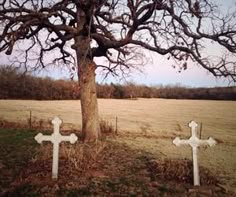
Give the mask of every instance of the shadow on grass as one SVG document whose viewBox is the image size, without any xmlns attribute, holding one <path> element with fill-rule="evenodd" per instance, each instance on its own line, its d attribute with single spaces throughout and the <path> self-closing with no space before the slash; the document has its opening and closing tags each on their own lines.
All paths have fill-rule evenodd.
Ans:
<svg viewBox="0 0 236 197">
<path fill-rule="evenodd" d="M 0 155 L 0 181 L 0 196 L 191 196 L 187 190 L 192 187 L 192 177 L 191 169 L 187 170 L 185 169 L 190 168 L 189 161 L 176 161 L 170 160 L 160 161 L 151 154 L 141 150 L 134 150 L 122 143 L 119 143 L 115 140 L 109 138 L 95 145 L 89 145 L 78 142 L 74 145 L 61 144 L 60 152 L 59 175 L 59 180 L 51 180 L 51 167 L 52 163 L 51 156 L 52 147 L 50 143 L 42 146 L 36 145 L 37 144 L 33 138 L 36 134 L 36 132 L 28 130 L 4 129 L 0 129 L 0 146 L 1 150 Z M 203 183 L 209 186 L 213 196 L 231 196 L 216 188 L 215 184 L 218 180 L 215 180 L 213 175 L 205 174 L 206 180 L 212 181 Z"/>
</svg>

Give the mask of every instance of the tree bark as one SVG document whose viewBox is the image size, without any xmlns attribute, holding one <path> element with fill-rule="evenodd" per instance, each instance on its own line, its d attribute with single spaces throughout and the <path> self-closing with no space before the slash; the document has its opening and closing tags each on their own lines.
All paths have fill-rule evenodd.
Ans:
<svg viewBox="0 0 236 197">
<path fill-rule="evenodd" d="M 95 73 L 96 65 L 93 60 L 93 58 L 90 53 L 91 53 L 91 48 L 90 43 L 91 45 L 90 30 L 91 26 L 90 25 L 92 19 L 90 15 L 93 11 L 93 3 L 89 6 L 91 7 L 84 10 L 77 6 L 77 29 L 79 33 L 74 39 L 74 44 L 72 47 L 76 52 L 78 68 L 79 83 L 80 89 L 80 97 L 82 116 L 82 131 L 84 138 L 84 142 L 96 142 L 100 135 L 100 128 L 99 121 L 98 106 L 96 88 Z"/>
<path fill-rule="evenodd" d="M 99 121 L 98 106 L 96 89 L 95 72 L 95 67 L 96 69 L 95 63 L 91 60 L 87 58 L 84 58 L 81 63 L 80 61 L 79 68 L 79 78 L 80 92 L 80 96 L 82 115 L 82 132 L 84 136 L 84 141 L 87 142 L 96 142 L 98 139 L 100 135 L 100 128 Z"/>
</svg>

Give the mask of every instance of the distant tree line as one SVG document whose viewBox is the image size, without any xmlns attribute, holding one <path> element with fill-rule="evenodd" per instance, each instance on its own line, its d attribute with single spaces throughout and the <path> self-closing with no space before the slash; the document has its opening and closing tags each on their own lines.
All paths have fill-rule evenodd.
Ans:
<svg viewBox="0 0 236 197">
<path fill-rule="evenodd" d="M 29 74 L 25 74 L 17 69 L 15 68 L 4 66 L 0 66 L 0 99 L 29 99 L 46 100 L 79 99 L 78 88 L 78 83 L 73 81 L 59 80 L 54 80 L 50 78 L 42 78 L 33 76 Z"/>
<path fill-rule="evenodd" d="M 109 84 L 102 85 L 98 84 L 97 86 L 98 96 L 100 98 L 117 98 L 121 99 L 126 98 L 132 99 L 139 98 L 155 98 L 178 99 L 189 99 L 222 100 L 236 100 L 236 87 L 226 87 L 204 88 L 190 88 L 178 86 L 161 86 L 151 87 L 144 85 L 139 85 L 131 83 L 128 83 L 124 85 L 116 84 Z"/>
<path fill-rule="evenodd" d="M 0 99 L 25 99 L 48 100 L 58 100 L 79 99 L 80 95 L 78 94 L 80 93 L 79 86 L 77 81 L 61 80 L 54 80 L 50 78 L 42 78 L 33 76 L 29 74 L 24 74 L 18 70 L 14 68 L 5 66 L 0 66 Z M 154 86 L 150 87 L 145 85 L 138 85 L 134 83 L 127 83 L 123 85 L 111 83 L 112 84 L 97 84 L 97 93 L 99 98 L 133 99 L 140 98 L 156 98 L 179 99 L 197 99 L 220 100 L 236 100 L 236 86 L 230 87 L 201 88 L 190 88 L 178 86 Z"/>
</svg>

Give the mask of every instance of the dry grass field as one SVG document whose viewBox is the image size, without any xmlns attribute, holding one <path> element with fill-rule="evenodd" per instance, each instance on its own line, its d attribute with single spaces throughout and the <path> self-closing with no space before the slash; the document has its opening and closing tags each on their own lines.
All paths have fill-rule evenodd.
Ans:
<svg viewBox="0 0 236 197">
<path fill-rule="evenodd" d="M 217 139 L 218 143 L 215 147 L 207 148 L 200 148 L 199 155 L 200 165 L 206 167 L 216 175 L 226 187 L 235 190 L 236 186 L 236 102 L 234 101 L 176 100 L 154 99 L 120 100 L 104 99 L 99 99 L 99 108 L 101 119 L 108 121 L 115 125 L 116 116 L 118 119 L 118 136 L 116 140 L 126 144 L 133 149 L 141 149 L 150 152 L 158 158 L 186 158 L 191 159 L 191 149 L 184 147 L 176 147 L 171 143 L 175 136 L 179 136 L 186 139 L 190 133 L 187 124 L 192 120 L 202 124 L 202 138 L 207 138 L 210 136 Z M 33 120 L 42 120 L 47 121 L 53 118 L 53 116 L 58 116 L 62 118 L 64 123 L 64 127 L 69 128 L 80 128 L 81 124 L 80 101 L 50 101 L 0 100 L 0 119 L 16 122 L 27 122 L 29 117 L 29 111 L 32 111 Z"/>
<path fill-rule="evenodd" d="M 222 101 L 178 100 L 154 99 L 123 100 L 109 99 L 99 99 L 99 107 L 100 117 L 114 124 L 117 116 L 118 118 L 118 127 L 120 132 L 150 133 L 167 135 L 169 136 L 177 133 L 189 135 L 189 129 L 187 125 L 190 120 L 194 120 L 199 123 L 202 123 L 202 136 L 214 135 L 214 137 L 229 142 L 236 143 L 236 101 Z M 29 118 L 29 111 L 32 111 L 33 120 L 49 120 L 53 118 L 53 116 L 60 116 L 65 124 L 74 128 L 81 128 L 81 116 L 80 101 L 48 101 L 16 100 L 0 100 L 0 119 L 16 122 L 27 122 Z"/>
</svg>

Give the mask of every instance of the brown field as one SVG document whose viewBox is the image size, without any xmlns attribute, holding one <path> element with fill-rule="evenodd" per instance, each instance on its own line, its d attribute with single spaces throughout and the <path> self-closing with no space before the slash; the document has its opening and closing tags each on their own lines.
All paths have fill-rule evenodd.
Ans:
<svg viewBox="0 0 236 197">
<path fill-rule="evenodd" d="M 206 138 L 210 136 L 214 138 L 219 142 L 215 147 L 207 148 L 200 148 L 199 155 L 200 165 L 206 167 L 216 175 L 226 187 L 235 191 L 236 185 L 236 101 L 216 101 L 182 100 L 148 99 L 125 100 L 99 99 L 99 109 L 101 118 L 110 122 L 115 125 L 116 116 L 118 119 L 118 133 L 122 136 L 115 139 L 127 144 L 134 149 L 142 149 L 154 154 L 158 158 L 187 158 L 191 159 L 191 149 L 184 147 L 175 147 L 172 143 L 173 137 L 178 136 L 184 138 L 188 137 L 190 133 L 187 125 L 190 120 L 194 120 L 199 123 L 202 123 L 202 138 Z M 29 117 L 29 111 L 32 111 L 33 120 L 43 120 L 47 121 L 54 116 L 58 116 L 62 118 L 64 123 L 64 127 L 75 128 L 81 128 L 80 101 L 36 101 L 14 100 L 0 100 L 0 119 L 16 122 L 27 122 Z"/>
</svg>

